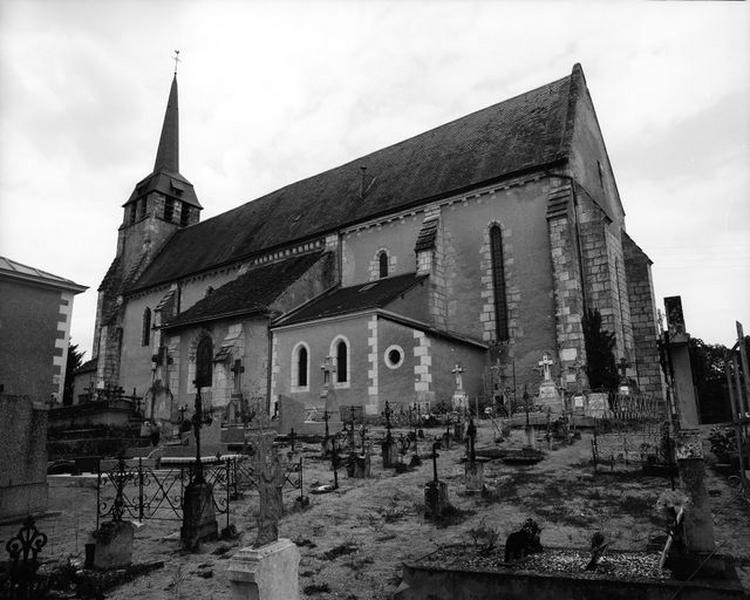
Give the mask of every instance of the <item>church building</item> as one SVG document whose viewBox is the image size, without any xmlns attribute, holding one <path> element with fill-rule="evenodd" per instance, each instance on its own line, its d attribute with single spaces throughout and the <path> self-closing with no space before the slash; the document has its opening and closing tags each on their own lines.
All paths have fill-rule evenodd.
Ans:
<svg viewBox="0 0 750 600">
<path fill-rule="evenodd" d="M 556 382 L 571 389 L 585 384 L 586 349 L 581 319 L 589 308 L 600 311 L 604 328 L 615 335 L 615 359 L 628 361 L 628 374 L 646 394 L 663 395 L 657 348 L 657 325 L 649 258 L 626 233 L 624 210 L 582 69 L 576 64 L 568 76 L 291 185 L 201 222 L 201 205 L 192 184 L 179 171 L 177 80 L 173 79 L 153 171 L 137 184 L 124 205 L 116 255 L 99 289 L 94 348 L 97 385 L 116 384 L 147 397 L 147 418 L 176 423 L 182 406 L 190 408 L 198 386 L 206 404 L 228 421 L 239 420 L 251 404 L 273 412 L 281 401 L 311 412 L 357 410 L 369 415 L 381 413 L 387 400 L 392 406 L 449 402 L 457 391 L 469 397 L 492 397 L 498 379 L 534 394 L 540 382 L 539 361 L 545 352 L 551 359 Z"/>
</svg>

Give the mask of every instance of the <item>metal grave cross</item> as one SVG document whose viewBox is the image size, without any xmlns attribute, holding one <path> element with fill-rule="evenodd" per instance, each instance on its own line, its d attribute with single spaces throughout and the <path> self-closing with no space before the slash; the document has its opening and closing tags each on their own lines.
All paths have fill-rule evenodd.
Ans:
<svg viewBox="0 0 750 600">
<path fill-rule="evenodd" d="M 434 442 L 432 446 L 432 451 L 433 473 L 433 481 L 437 484 L 438 480 L 437 465 L 437 456 L 438 458 L 437 449 L 440 443 Z"/>
</svg>

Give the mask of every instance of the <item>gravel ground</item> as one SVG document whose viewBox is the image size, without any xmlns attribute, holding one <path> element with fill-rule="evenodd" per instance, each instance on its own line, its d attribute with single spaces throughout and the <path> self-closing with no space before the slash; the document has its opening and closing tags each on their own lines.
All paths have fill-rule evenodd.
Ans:
<svg viewBox="0 0 750 600">
<path fill-rule="evenodd" d="M 280 536 L 295 540 L 301 552 L 300 587 L 302 599 L 386 600 L 399 585 L 401 564 L 433 552 L 444 544 L 471 543 L 470 528 L 485 527 L 499 531 L 499 545 L 530 516 L 542 526 L 541 541 L 544 546 L 587 548 L 593 531 L 604 530 L 611 542 L 607 560 L 626 550 L 645 550 L 650 538 L 664 533 L 664 524 L 653 506 L 660 492 L 669 488 L 669 480 L 634 473 L 594 474 L 590 463 L 590 439 L 585 435 L 571 446 L 553 447 L 541 463 L 525 467 L 508 466 L 497 460 L 485 464 L 485 480 L 494 492 L 490 497 L 463 493 L 463 448 L 439 451 L 438 468 L 440 478 L 448 482 L 449 499 L 459 512 L 450 523 L 436 525 L 423 519 L 423 486 L 432 476 L 432 463 L 427 460 L 415 470 L 399 475 L 382 469 L 380 457 L 373 457 L 371 479 L 349 479 L 340 472 L 340 489 L 330 494 L 310 495 L 310 506 L 303 510 L 293 509 L 295 492 L 287 494 L 288 511 L 280 524 Z M 251 493 L 231 505 L 230 520 L 240 532 L 239 540 L 206 542 L 193 555 L 179 549 L 179 521 L 146 521 L 136 532 L 134 559 L 139 562 L 163 560 L 165 567 L 108 592 L 107 597 L 117 600 L 176 598 L 229 599 L 228 559 L 240 548 L 254 542 L 257 494 Z M 37 526 L 50 537 L 41 557 L 51 561 L 82 560 L 84 544 L 95 523 L 96 485 L 91 477 L 50 477 L 50 510 L 58 513 L 39 520 Z M 718 551 L 736 556 L 743 585 L 750 590 L 750 505 L 731 488 L 725 478 L 708 469 L 707 482 L 715 518 Z M 328 463 L 315 458 L 320 448 L 309 446 L 305 455 L 305 487 L 333 482 Z M 479 446 L 492 446 L 492 429 L 485 421 L 479 427 Z M 19 526 L 0 526 L 0 549 Z M 521 432 L 515 432 L 503 447 L 522 447 Z"/>
</svg>

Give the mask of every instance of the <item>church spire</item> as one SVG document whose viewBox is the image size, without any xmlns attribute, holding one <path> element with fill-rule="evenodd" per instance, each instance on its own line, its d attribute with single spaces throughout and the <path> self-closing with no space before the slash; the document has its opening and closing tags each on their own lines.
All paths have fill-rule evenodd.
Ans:
<svg viewBox="0 0 750 600">
<path fill-rule="evenodd" d="M 172 81 L 168 102 L 166 109 L 154 167 L 154 172 L 164 171 L 172 173 L 179 173 L 179 135 L 178 100 L 176 71 Z"/>
</svg>

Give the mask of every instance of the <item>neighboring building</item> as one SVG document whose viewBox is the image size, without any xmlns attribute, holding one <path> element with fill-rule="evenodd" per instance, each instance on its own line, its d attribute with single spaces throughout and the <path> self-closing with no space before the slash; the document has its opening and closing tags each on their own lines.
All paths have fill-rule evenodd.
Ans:
<svg viewBox="0 0 750 600">
<path fill-rule="evenodd" d="M 36 402 L 53 403 L 62 402 L 64 379 L 74 296 L 88 288 L 72 281 L 0 256 L 0 384 L 8 395 L 27 396 Z"/>
<path fill-rule="evenodd" d="M 656 343 L 657 328 L 649 257 L 626 235 L 623 207 L 581 67 L 576 65 L 568 76 L 346 164 L 295 183 L 201 223 L 200 206 L 192 185 L 179 173 L 177 83 L 173 80 L 153 172 L 139 183 L 125 204 L 116 256 L 99 289 L 94 348 L 98 385 L 114 384 L 146 394 L 148 417 L 176 422 L 180 406 L 191 404 L 197 383 L 207 404 L 237 416 L 237 402 L 256 399 L 272 408 L 280 397 L 290 397 L 309 407 L 361 406 L 370 415 L 381 411 L 386 400 L 396 403 L 448 400 L 456 389 L 455 364 L 463 368 L 463 388 L 470 396 L 485 393 L 491 364 L 516 374 L 518 387 L 539 384 L 538 363 L 544 351 L 552 356 L 561 379 L 572 388 L 586 356 L 581 320 L 588 308 L 600 310 L 606 328 L 616 335 L 616 359 L 627 358 L 630 374 L 646 392 L 662 395 Z"/>
</svg>

